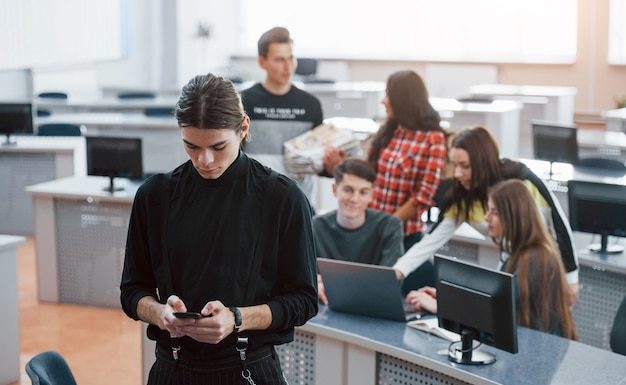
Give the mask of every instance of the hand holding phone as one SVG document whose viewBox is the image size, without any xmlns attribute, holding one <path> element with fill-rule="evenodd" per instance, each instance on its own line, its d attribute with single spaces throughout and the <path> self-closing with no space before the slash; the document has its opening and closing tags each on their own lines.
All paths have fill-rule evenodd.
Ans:
<svg viewBox="0 0 626 385">
<path fill-rule="evenodd" d="M 176 318 L 187 319 L 199 319 L 205 317 L 201 313 L 195 312 L 174 312 L 173 314 Z"/>
</svg>

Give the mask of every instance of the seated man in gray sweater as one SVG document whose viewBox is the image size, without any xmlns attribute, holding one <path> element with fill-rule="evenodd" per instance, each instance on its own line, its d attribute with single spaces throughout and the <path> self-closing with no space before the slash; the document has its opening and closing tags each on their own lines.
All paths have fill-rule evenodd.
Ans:
<svg viewBox="0 0 626 385">
<path fill-rule="evenodd" d="M 401 219 L 384 212 L 368 209 L 368 206 L 372 199 L 372 191 L 376 173 L 374 169 L 365 161 L 353 158 L 347 158 L 334 169 L 334 177 L 333 192 L 338 201 L 338 209 L 313 218 L 313 230 L 317 253 L 318 257 L 370 264 L 393 266 L 396 261 L 403 253 L 403 229 Z M 318 288 L 319 298 L 322 303 L 327 303 L 322 280 L 318 274 Z"/>
</svg>

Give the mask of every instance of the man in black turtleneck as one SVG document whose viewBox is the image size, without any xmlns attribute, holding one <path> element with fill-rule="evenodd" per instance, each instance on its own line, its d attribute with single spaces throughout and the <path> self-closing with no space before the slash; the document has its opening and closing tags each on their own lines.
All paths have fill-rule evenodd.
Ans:
<svg viewBox="0 0 626 385">
<path fill-rule="evenodd" d="M 240 146 L 247 134 L 251 120 L 242 111 L 239 97 L 229 82 L 210 74 L 195 77 L 184 88 L 176 109 L 184 147 L 190 159 L 170 173 L 157 175 L 147 180 L 137 192 L 131 214 L 121 286 L 121 301 L 124 312 L 132 318 L 149 322 L 148 336 L 157 342 L 156 359 L 147 384 L 165 385 L 188 383 L 206 384 L 239 383 L 243 377 L 257 384 L 286 384 L 273 346 L 293 340 L 294 326 L 302 325 L 317 313 L 316 263 L 309 205 L 304 195 L 291 179 L 270 170 L 240 151 Z M 242 357 L 236 348 L 247 351 Z"/>
</svg>

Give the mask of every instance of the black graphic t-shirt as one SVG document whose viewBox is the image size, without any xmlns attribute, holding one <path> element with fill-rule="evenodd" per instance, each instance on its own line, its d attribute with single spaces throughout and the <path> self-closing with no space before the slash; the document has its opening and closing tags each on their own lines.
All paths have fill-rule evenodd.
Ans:
<svg viewBox="0 0 626 385">
<path fill-rule="evenodd" d="M 242 99 L 245 111 L 251 117 L 251 125 L 250 129 L 251 141 L 245 144 L 245 151 L 250 154 L 268 154 L 279 155 L 283 153 L 283 143 L 322 123 L 323 116 L 320 102 L 316 97 L 292 85 L 290 91 L 283 95 L 275 95 L 266 90 L 261 84 L 258 83 L 242 92 Z"/>
</svg>

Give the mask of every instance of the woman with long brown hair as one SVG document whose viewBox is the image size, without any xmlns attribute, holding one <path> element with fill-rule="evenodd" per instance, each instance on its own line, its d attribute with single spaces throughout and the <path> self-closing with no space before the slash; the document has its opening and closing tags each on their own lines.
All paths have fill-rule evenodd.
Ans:
<svg viewBox="0 0 626 385">
<path fill-rule="evenodd" d="M 517 275 L 517 319 L 519 325 L 561 336 L 570 339 L 576 339 L 575 327 L 570 310 L 568 287 L 562 262 L 554 242 L 547 229 L 533 197 L 521 180 L 509 180 L 498 183 L 489 190 L 486 218 L 487 232 L 494 242 L 500 246 L 501 252 L 502 270 Z M 436 291 L 432 288 L 424 288 L 408 294 L 407 299 L 418 309 L 436 312 Z"/>
<path fill-rule="evenodd" d="M 425 225 L 421 219 L 421 214 L 433 204 L 433 197 L 437 189 L 446 158 L 446 139 L 444 131 L 440 127 L 440 116 L 430 104 L 426 87 L 418 74 L 409 70 L 395 72 L 389 76 L 386 88 L 386 95 L 383 101 L 387 115 L 386 120 L 374 138 L 369 153 L 368 160 L 377 172 L 373 193 L 373 200 L 369 207 L 374 209 L 384 211 L 399 217 L 404 223 L 404 244 L 406 250 L 421 238 Z M 332 175 L 332 170 L 342 159 L 341 155 L 331 150 L 325 156 L 325 166 L 328 173 Z"/>
<path fill-rule="evenodd" d="M 448 188 L 436 194 L 443 197 L 439 203 L 440 213 L 438 221 L 428 234 L 417 244 L 407 251 L 393 266 L 399 278 L 406 276 L 432 258 L 436 252 L 452 238 L 455 232 L 463 223 L 467 223 L 483 235 L 487 235 L 485 219 L 487 208 L 487 192 L 490 187 L 503 180 L 518 179 L 522 181 L 539 207 L 557 244 L 566 272 L 567 280 L 570 286 L 571 302 L 576 302 L 578 290 L 578 265 L 569 224 L 557 200 L 541 180 L 522 163 L 506 159 L 500 159 L 496 142 L 485 127 L 477 126 L 460 131 L 451 141 L 449 158 L 453 171 L 452 183 L 441 183 Z"/>
</svg>

